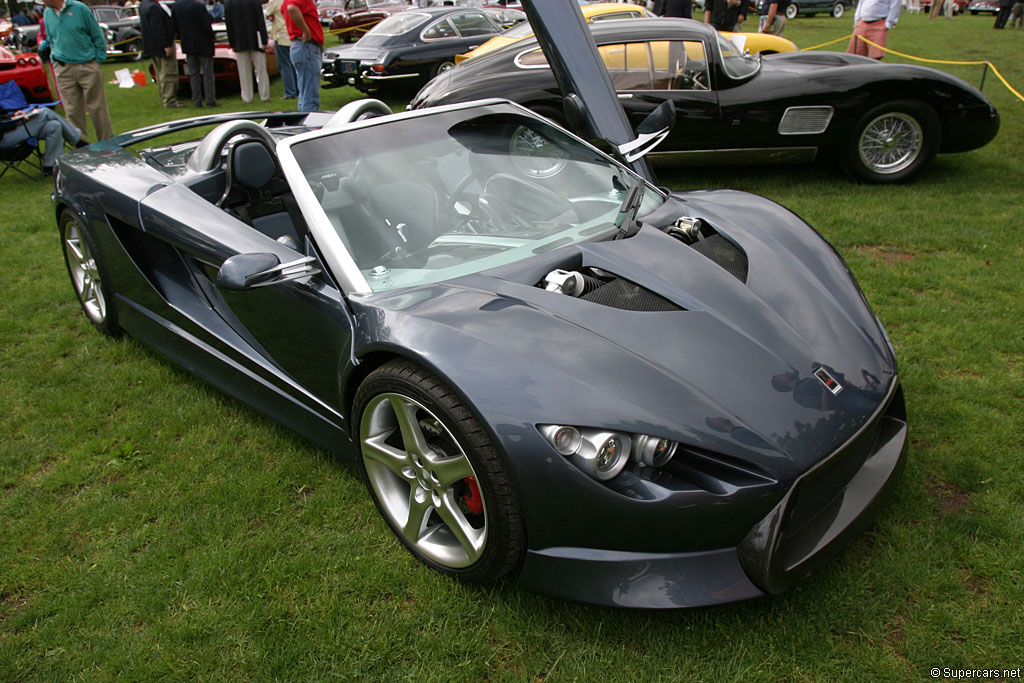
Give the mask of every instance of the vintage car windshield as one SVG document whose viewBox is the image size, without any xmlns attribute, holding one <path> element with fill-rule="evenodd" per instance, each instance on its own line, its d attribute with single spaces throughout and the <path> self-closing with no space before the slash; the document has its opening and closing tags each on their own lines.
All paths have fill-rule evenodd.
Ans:
<svg viewBox="0 0 1024 683">
<path fill-rule="evenodd" d="M 742 50 L 731 40 L 716 32 L 717 43 L 723 67 L 728 76 L 738 80 L 747 78 L 757 72 L 760 68 L 760 59 L 756 56 Z"/>
<path fill-rule="evenodd" d="M 564 246 L 613 236 L 627 190 L 643 180 L 559 129 L 527 115 L 512 113 L 486 113 L 473 109 L 431 114 L 299 141 L 291 147 L 294 158 L 342 243 L 372 290 L 377 291 L 441 281 L 523 260 Z M 665 201 L 660 192 L 647 185 L 638 214 L 646 214 Z"/>
</svg>

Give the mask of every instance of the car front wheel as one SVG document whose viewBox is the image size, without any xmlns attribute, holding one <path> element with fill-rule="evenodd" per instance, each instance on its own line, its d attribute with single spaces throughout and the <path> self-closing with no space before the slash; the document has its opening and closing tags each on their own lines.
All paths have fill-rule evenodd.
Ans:
<svg viewBox="0 0 1024 683">
<path fill-rule="evenodd" d="M 482 583 L 496 579 L 519 567 L 525 547 L 525 534 L 515 491 L 498 453 L 477 420 L 441 380 L 412 362 L 396 359 L 371 372 L 357 390 L 353 412 L 359 432 L 359 467 L 377 508 L 402 543 L 421 561 L 438 571 L 468 583 Z"/>
<path fill-rule="evenodd" d="M 112 288 L 105 266 L 90 229 L 81 224 L 71 211 L 65 210 L 60 217 L 60 227 L 63 254 L 72 285 L 84 313 L 94 327 L 104 334 L 115 336 L 120 333 Z"/>
<path fill-rule="evenodd" d="M 799 8 L 797 4 L 791 3 L 786 7 L 785 14 L 786 18 L 791 20 L 796 18 L 799 12 Z"/>
<path fill-rule="evenodd" d="M 940 123 L 933 109 L 928 105 L 913 101 L 896 101 L 877 106 L 862 117 L 855 128 L 844 159 L 844 166 L 851 175 L 864 181 L 876 183 L 895 183 L 910 180 L 929 164 L 936 154 L 939 146 Z"/>
<path fill-rule="evenodd" d="M 837 3 L 833 6 L 832 15 L 835 18 L 840 18 L 844 15 L 845 7 L 843 3 Z"/>
</svg>

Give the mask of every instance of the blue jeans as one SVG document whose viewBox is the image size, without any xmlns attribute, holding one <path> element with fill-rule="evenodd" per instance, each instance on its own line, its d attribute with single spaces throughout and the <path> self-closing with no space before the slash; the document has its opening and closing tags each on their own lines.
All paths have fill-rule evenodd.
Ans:
<svg viewBox="0 0 1024 683">
<path fill-rule="evenodd" d="M 10 130 L 3 132 L 0 147 L 13 147 L 33 137 L 44 141 L 45 145 L 43 157 L 43 163 L 45 167 L 53 168 L 57 158 L 64 152 L 64 141 L 74 144 L 81 138 L 81 131 L 65 119 L 50 109 L 40 108 L 37 112 L 25 120 L 23 125 L 19 124 Z"/>
<path fill-rule="evenodd" d="M 298 93 L 297 78 L 295 69 L 290 57 L 290 46 L 283 46 L 279 44 L 275 44 L 275 51 L 277 63 L 284 88 L 284 96 L 290 98 L 296 98 Z"/>
<path fill-rule="evenodd" d="M 293 40 L 291 46 L 290 57 L 296 71 L 298 86 L 298 93 L 297 110 L 302 111 L 318 111 L 320 106 L 320 86 L 322 63 L 322 47 L 316 43 Z"/>
</svg>

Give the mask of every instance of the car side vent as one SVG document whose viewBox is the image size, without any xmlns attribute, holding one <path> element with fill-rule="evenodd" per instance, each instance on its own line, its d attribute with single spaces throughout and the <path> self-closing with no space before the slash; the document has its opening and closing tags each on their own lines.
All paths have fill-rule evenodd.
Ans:
<svg viewBox="0 0 1024 683">
<path fill-rule="evenodd" d="M 748 260 L 746 254 L 735 244 L 720 234 L 708 223 L 702 219 L 684 216 L 677 219 L 673 225 L 665 229 L 667 233 L 692 247 L 696 251 L 717 264 L 745 284 L 747 280 L 748 270 Z"/>
<path fill-rule="evenodd" d="M 794 106 L 785 110 L 778 127 L 778 134 L 783 135 L 798 135 L 819 134 L 825 132 L 832 118 L 834 111 L 832 106 Z"/>
</svg>

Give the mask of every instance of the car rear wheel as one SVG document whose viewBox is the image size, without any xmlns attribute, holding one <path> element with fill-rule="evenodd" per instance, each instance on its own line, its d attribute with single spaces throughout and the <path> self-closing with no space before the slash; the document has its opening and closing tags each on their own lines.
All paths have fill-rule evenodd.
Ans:
<svg viewBox="0 0 1024 683">
<path fill-rule="evenodd" d="M 371 372 L 357 390 L 353 413 L 358 425 L 360 455 L 357 463 L 377 508 L 398 538 L 416 557 L 435 570 L 468 583 L 482 583 L 496 579 L 518 567 L 525 549 L 525 534 L 515 491 L 499 456 L 482 427 L 452 391 L 438 378 L 410 361 L 396 359 Z"/>
<path fill-rule="evenodd" d="M 798 14 L 799 8 L 797 4 L 791 3 L 786 7 L 785 14 L 786 18 L 791 20 L 796 18 Z"/>
<path fill-rule="evenodd" d="M 63 254 L 72 285 L 84 313 L 94 327 L 104 334 L 115 336 L 120 333 L 114 299 L 114 294 L 105 266 L 90 229 L 80 223 L 71 211 L 66 210 L 61 214 L 60 225 Z"/>
<path fill-rule="evenodd" d="M 129 54 L 128 56 L 130 61 L 135 62 L 141 61 L 143 57 L 143 48 L 141 40 L 136 40 L 126 46 L 126 50 Z"/>
<path fill-rule="evenodd" d="M 434 67 L 432 75 L 435 76 L 455 68 L 455 63 L 452 61 L 442 61 Z"/>
<path fill-rule="evenodd" d="M 895 183 L 910 180 L 931 162 L 938 150 L 940 135 L 940 122 L 933 109 L 924 103 L 912 101 L 897 101 L 877 106 L 862 117 L 855 128 L 853 137 L 845 154 L 844 166 L 851 175 L 859 179 L 875 183 Z"/>
<path fill-rule="evenodd" d="M 835 18 L 840 18 L 844 15 L 845 9 L 844 3 L 839 2 L 841 3 L 837 3 L 833 6 L 832 15 Z"/>
</svg>

